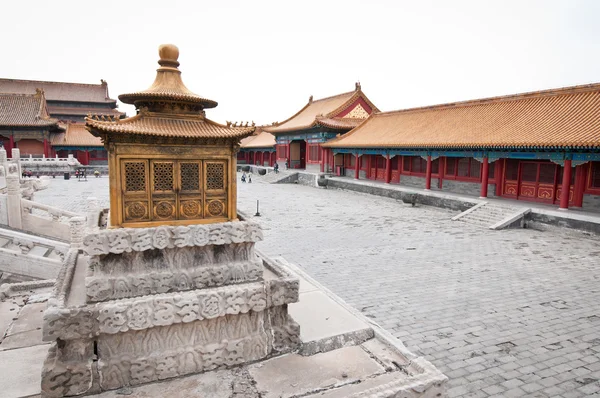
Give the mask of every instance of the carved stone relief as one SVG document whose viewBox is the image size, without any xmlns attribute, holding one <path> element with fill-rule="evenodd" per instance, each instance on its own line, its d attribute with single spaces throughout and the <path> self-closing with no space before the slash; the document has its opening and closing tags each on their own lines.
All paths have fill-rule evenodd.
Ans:
<svg viewBox="0 0 600 398">
<path fill-rule="evenodd" d="M 100 231 L 86 236 L 83 243 L 83 250 L 90 255 L 100 255 L 112 253 L 116 254 L 133 251 L 143 251 L 153 249 L 161 249 L 177 247 L 215 245 L 260 241 L 264 238 L 262 232 L 257 223 L 243 221 L 205 225 L 179 226 L 163 226 L 156 228 L 129 228 L 106 230 Z"/>
</svg>

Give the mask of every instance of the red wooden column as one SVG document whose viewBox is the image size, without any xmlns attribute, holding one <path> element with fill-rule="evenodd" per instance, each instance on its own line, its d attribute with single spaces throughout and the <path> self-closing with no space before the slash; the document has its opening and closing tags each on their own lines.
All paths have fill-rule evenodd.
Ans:
<svg viewBox="0 0 600 398">
<path fill-rule="evenodd" d="M 290 160 L 291 152 L 291 142 L 288 142 L 287 146 L 286 147 L 286 155 L 288 168 L 291 168 L 291 158 Z"/>
<path fill-rule="evenodd" d="M 483 198 L 487 198 L 488 192 L 489 170 L 489 162 L 488 157 L 484 157 L 482 160 L 482 173 L 481 186 L 480 197 Z"/>
<path fill-rule="evenodd" d="M 385 171 L 385 183 L 388 184 L 390 183 L 391 179 L 391 159 L 389 155 L 388 154 L 386 158 Z"/>
<path fill-rule="evenodd" d="M 9 147 L 7 150 L 7 158 L 12 158 L 12 150 L 15 146 L 14 136 L 11 134 L 9 138 Z"/>
<path fill-rule="evenodd" d="M 571 168 L 572 162 L 569 158 L 564 161 L 563 174 L 563 179 L 561 189 L 560 205 L 559 209 L 564 210 L 568 210 L 570 188 L 571 174 Z"/>
<path fill-rule="evenodd" d="M 50 146 L 48 141 L 45 137 L 43 141 L 44 155 L 47 158 L 51 157 L 50 156 Z"/>
<path fill-rule="evenodd" d="M 355 179 L 357 179 L 358 181 L 360 174 L 360 163 L 361 159 L 358 155 L 357 152 L 355 155 L 354 153 L 355 159 Z"/>
<path fill-rule="evenodd" d="M 426 190 L 430 190 L 431 186 L 432 165 L 432 160 L 430 155 L 427 156 L 426 175 L 426 184 L 425 188 Z"/>
<path fill-rule="evenodd" d="M 326 149 L 319 146 L 318 149 L 320 152 L 321 157 L 320 162 L 320 171 L 322 174 L 325 170 L 325 153 Z"/>
</svg>

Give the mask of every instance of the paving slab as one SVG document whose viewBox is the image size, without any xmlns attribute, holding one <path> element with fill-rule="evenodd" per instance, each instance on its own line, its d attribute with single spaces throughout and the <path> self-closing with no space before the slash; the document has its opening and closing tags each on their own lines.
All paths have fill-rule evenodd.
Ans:
<svg viewBox="0 0 600 398">
<path fill-rule="evenodd" d="M 232 370 L 221 370 L 163 381 L 130 388 L 127 387 L 112 391 L 106 392 L 93 396 L 99 398 L 140 398 L 159 397 L 168 398 L 172 397 L 187 398 L 209 397 L 214 398 L 231 398 L 233 389 L 233 383 L 235 376 Z"/>
<path fill-rule="evenodd" d="M 1 343 L 9 327 L 12 323 L 15 318 L 16 320 L 19 310 L 19 306 L 11 301 L 7 300 L 7 301 L 0 302 L 0 341 Z"/>
<path fill-rule="evenodd" d="M 297 354 L 290 354 L 253 365 L 248 366 L 248 370 L 257 383 L 256 387 L 264 398 L 283 398 L 302 395 L 321 389 L 330 388 L 356 382 L 376 374 L 384 373 L 384 369 L 361 348 L 356 346 L 338 349 L 330 352 L 317 354 L 309 357 L 305 357 Z"/>
<path fill-rule="evenodd" d="M 375 376 L 364 380 L 359 383 L 348 384 L 338 388 L 326 391 L 319 392 L 306 396 L 309 398 L 346 398 L 354 394 L 361 393 L 367 390 L 400 380 L 407 379 L 406 375 L 400 372 L 394 372 Z M 404 397 L 402 394 L 400 397 Z"/>
<path fill-rule="evenodd" d="M 387 371 L 396 370 L 409 364 L 409 360 L 405 357 L 401 355 L 394 349 L 386 345 L 380 340 L 376 338 L 373 338 L 362 344 L 361 347 L 376 357 L 378 361 L 382 363 Z"/>
<path fill-rule="evenodd" d="M 372 330 L 368 324 L 356 317 L 322 291 L 315 290 L 300 294 L 299 302 L 289 305 L 289 313 L 300 326 L 300 337 L 303 343 L 303 353 L 308 354 L 327 351 L 345 345 L 361 343 L 374 336 Z"/>
<path fill-rule="evenodd" d="M 16 398 L 29 397 L 33 395 L 41 393 L 41 373 L 44 360 L 48 352 L 49 346 L 48 344 L 34 346 L 10 350 L 0 351 L 0 364 L 10 364 L 10 366 L 3 366 L 0 378 L 0 398 Z"/>
<path fill-rule="evenodd" d="M 46 302 L 28 304 L 22 307 L 18 314 L 17 319 L 13 321 L 12 325 L 7 332 L 6 336 L 0 345 L 0 350 L 5 350 L 44 344 L 42 340 L 42 328 L 43 312 L 46 307 Z"/>
</svg>

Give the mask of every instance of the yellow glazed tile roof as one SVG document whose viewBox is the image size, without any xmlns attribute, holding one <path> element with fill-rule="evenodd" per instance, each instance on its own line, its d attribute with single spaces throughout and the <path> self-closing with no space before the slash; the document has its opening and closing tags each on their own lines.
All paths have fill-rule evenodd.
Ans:
<svg viewBox="0 0 600 398">
<path fill-rule="evenodd" d="M 347 129 L 356 126 L 349 118 L 343 118 L 346 121 L 341 121 L 342 118 L 336 117 L 354 103 L 360 98 L 370 106 L 373 111 L 378 111 L 377 107 L 366 97 L 362 91 L 359 83 L 356 83 L 355 91 L 353 91 L 313 101 L 311 96 L 308 103 L 298 112 L 287 120 L 272 126 L 265 126 L 264 130 L 274 134 L 284 133 L 294 131 L 307 129 L 319 125 L 332 128 Z"/>
<path fill-rule="evenodd" d="M 305 129 L 309 128 L 315 125 L 316 119 L 319 116 L 325 116 L 333 112 L 343 105 L 354 96 L 355 92 L 354 91 L 325 98 L 319 100 L 311 101 L 307 104 L 297 113 L 290 118 L 281 123 L 276 126 L 270 127 L 266 127 L 265 130 L 274 133 L 291 131 Z"/>
<path fill-rule="evenodd" d="M 274 147 L 276 143 L 275 138 L 272 134 L 267 132 L 263 131 L 256 135 L 251 137 L 246 141 L 242 140 L 241 144 L 241 148 L 249 149 L 252 148 L 265 148 Z"/>
<path fill-rule="evenodd" d="M 103 144 L 100 138 L 94 136 L 86 129 L 85 124 L 79 123 L 70 123 L 66 125 L 66 131 L 63 133 L 51 135 L 51 146 L 94 146 L 103 147 Z"/>
<path fill-rule="evenodd" d="M 46 104 L 43 93 L 39 92 L 38 94 L 28 95 L 30 94 L 0 94 L 0 126 L 23 127 L 52 127 L 57 128 L 58 120 L 50 117 L 47 111 Z"/>
<path fill-rule="evenodd" d="M 323 146 L 337 148 L 367 148 L 371 147 L 392 148 L 530 148 L 538 147 L 553 148 L 578 147 L 600 148 L 600 83 L 499 97 L 374 114 L 356 128 L 345 135 L 328 142 Z"/>
</svg>

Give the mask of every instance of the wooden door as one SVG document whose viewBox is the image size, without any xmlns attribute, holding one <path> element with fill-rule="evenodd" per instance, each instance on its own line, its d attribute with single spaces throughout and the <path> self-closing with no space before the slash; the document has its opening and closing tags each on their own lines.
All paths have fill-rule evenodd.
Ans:
<svg viewBox="0 0 600 398">
<path fill-rule="evenodd" d="M 220 218 L 227 217 L 227 161 L 204 161 L 204 179 L 205 183 L 204 200 L 204 218 Z"/>
<path fill-rule="evenodd" d="M 179 171 L 178 192 L 178 219 L 199 219 L 203 218 L 203 204 L 202 161 L 180 161 L 178 164 Z"/>
<path fill-rule="evenodd" d="M 177 193 L 178 189 L 175 178 L 176 164 L 174 160 L 150 160 L 151 199 L 152 211 L 152 219 L 162 221 L 177 219 Z"/>
<path fill-rule="evenodd" d="M 122 186 L 121 191 L 122 207 L 123 211 L 122 218 L 124 222 L 142 222 L 150 220 L 150 206 L 148 192 L 149 181 L 148 170 L 148 160 L 126 159 L 121 161 L 120 165 Z"/>
<path fill-rule="evenodd" d="M 519 177 L 518 198 L 528 200 L 551 203 L 554 203 L 556 197 L 557 175 L 557 165 L 549 162 L 520 162 L 519 169 Z"/>
</svg>

